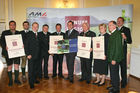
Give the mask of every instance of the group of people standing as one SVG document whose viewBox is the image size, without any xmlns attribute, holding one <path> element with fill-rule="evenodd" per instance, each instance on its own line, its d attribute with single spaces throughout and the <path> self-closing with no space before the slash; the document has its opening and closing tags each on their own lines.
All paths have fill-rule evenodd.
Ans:
<svg viewBox="0 0 140 93">
<path fill-rule="evenodd" d="M 21 56 L 22 61 L 21 65 L 22 73 L 22 79 L 24 83 L 27 79 L 25 73 L 26 64 L 28 59 L 28 76 L 30 88 L 33 89 L 35 83 L 40 84 L 39 80 L 43 78 L 48 79 L 49 79 L 48 72 L 48 63 L 49 55 L 53 55 L 53 73 L 52 78 L 54 78 L 58 76 L 65 79 L 70 81 L 70 83 L 74 83 L 74 63 L 77 52 L 62 54 L 50 54 L 49 51 L 49 37 L 52 35 L 62 35 L 64 39 L 75 39 L 79 37 L 77 36 L 92 37 L 96 37 L 96 34 L 92 31 L 89 30 L 90 27 L 88 23 L 84 23 L 82 24 L 83 32 L 80 33 L 74 29 L 74 22 L 72 21 L 68 21 L 67 25 L 68 29 L 65 33 L 61 32 L 62 27 L 60 23 L 57 23 L 55 27 L 56 28 L 56 32 L 52 33 L 49 32 L 49 27 L 46 23 L 42 27 L 42 31 L 38 33 L 39 25 L 36 21 L 32 25 L 32 31 L 29 30 L 29 22 L 24 20 L 23 25 L 24 30 L 22 31 L 17 31 L 16 28 L 16 22 L 14 21 L 10 21 L 9 24 L 9 30 L 3 31 L 1 36 L 0 43 L 2 47 L 2 55 L 5 57 L 8 69 L 9 85 L 10 86 L 14 85 L 13 84 L 12 71 L 12 66 L 14 63 L 14 67 L 15 71 L 14 70 L 15 76 L 14 83 L 20 85 L 21 83 L 18 78 L 19 74 L 20 57 L 16 58 L 12 58 L 10 59 L 8 58 L 8 54 L 7 52 L 8 48 L 6 45 L 5 37 L 6 35 L 10 35 L 21 34 L 23 39 L 23 48 L 24 46 L 26 56 L 22 57 Z M 131 44 L 132 42 L 130 31 L 130 29 L 124 26 L 123 25 L 125 20 L 121 17 L 118 17 L 117 22 L 111 20 L 108 24 L 108 28 L 110 32 L 110 34 L 106 33 L 107 28 L 107 24 L 100 24 L 99 26 L 99 30 L 100 32 L 99 36 L 104 36 L 105 48 L 104 47 L 105 52 L 105 56 L 104 59 L 94 59 L 93 73 L 95 73 L 97 79 L 92 83 L 95 85 L 101 86 L 105 85 L 105 80 L 108 73 L 108 67 L 110 68 L 111 86 L 106 89 L 109 89 L 109 93 L 119 93 L 120 91 L 120 83 L 119 68 L 120 65 L 121 69 L 121 78 L 122 76 L 121 84 L 121 88 L 125 88 L 127 84 L 127 61 L 126 63 L 127 55 L 127 44 Z M 91 43 L 90 53 L 90 57 L 89 59 L 80 57 L 81 65 L 81 70 L 82 74 L 80 79 L 78 80 L 81 82 L 85 80 L 87 84 L 91 83 L 92 75 L 92 68 L 93 52 L 92 45 Z M 64 78 L 62 68 L 64 54 L 66 56 L 66 60 L 68 73 L 68 77 Z M 58 63 L 58 75 L 57 72 L 57 61 Z M 44 60 L 44 66 L 41 65 Z M 88 41 L 92 43 L 94 42 L 90 41 Z"/>
</svg>

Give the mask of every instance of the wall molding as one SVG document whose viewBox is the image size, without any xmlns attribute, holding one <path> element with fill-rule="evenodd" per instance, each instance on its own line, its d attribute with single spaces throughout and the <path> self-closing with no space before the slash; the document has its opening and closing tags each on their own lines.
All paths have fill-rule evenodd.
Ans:
<svg viewBox="0 0 140 93">
<path fill-rule="evenodd" d="M 85 4 L 84 0 L 79 0 L 79 8 L 85 8 Z"/>
<path fill-rule="evenodd" d="M 51 8 L 51 0 L 44 0 L 44 8 Z"/>
<path fill-rule="evenodd" d="M 14 18 L 14 12 L 13 14 L 14 5 L 13 0 L 8 0 L 8 21 L 15 19 Z"/>
</svg>

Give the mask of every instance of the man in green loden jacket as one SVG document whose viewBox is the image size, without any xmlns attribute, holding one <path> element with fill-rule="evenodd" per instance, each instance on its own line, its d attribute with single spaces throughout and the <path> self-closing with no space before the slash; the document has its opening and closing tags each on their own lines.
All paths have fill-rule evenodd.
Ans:
<svg viewBox="0 0 140 93">
<path fill-rule="evenodd" d="M 107 51 L 108 62 L 110 62 L 110 68 L 111 84 L 113 86 L 106 88 L 109 89 L 109 93 L 119 93 L 120 91 L 120 83 L 119 68 L 119 62 L 121 62 L 121 61 L 124 57 L 123 52 L 122 37 L 121 32 L 116 29 L 117 25 L 115 21 L 110 21 L 108 25 L 109 29 L 109 30 L 111 33 L 111 35 L 109 39 L 108 46 L 108 53 Z"/>
</svg>

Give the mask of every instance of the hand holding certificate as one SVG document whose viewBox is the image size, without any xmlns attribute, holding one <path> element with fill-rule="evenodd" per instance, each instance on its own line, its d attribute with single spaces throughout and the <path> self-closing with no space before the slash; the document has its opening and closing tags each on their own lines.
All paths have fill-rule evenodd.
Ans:
<svg viewBox="0 0 140 93">
<path fill-rule="evenodd" d="M 85 58 L 90 58 L 90 54 L 91 44 L 91 37 L 88 37 L 78 36 L 78 49 L 77 56 Z"/>
<path fill-rule="evenodd" d="M 19 33 L 19 35 L 11 35 L 5 36 L 7 49 L 8 50 L 8 54 L 9 58 L 13 58 L 18 57 L 25 56 L 25 53 L 23 45 L 22 37 Z"/>
<path fill-rule="evenodd" d="M 49 49 L 49 53 L 52 54 L 57 54 L 58 42 L 58 41 L 63 40 L 63 36 L 59 36 L 61 35 L 57 36 L 50 36 L 50 40 Z"/>
</svg>

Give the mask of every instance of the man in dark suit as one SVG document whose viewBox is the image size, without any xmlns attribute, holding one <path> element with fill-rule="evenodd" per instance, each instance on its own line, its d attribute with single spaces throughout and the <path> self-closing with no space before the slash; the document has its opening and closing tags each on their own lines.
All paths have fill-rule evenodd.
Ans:
<svg viewBox="0 0 140 93">
<path fill-rule="evenodd" d="M 10 21 L 9 24 L 9 30 L 3 31 L 1 36 L 1 40 L 2 52 L 2 56 L 4 56 L 5 57 L 8 69 L 9 84 L 7 85 L 12 86 L 13 85 L 12 72 L 12 66 L 14 63 L 14 67 L 15 71 L 14 69 L 15 78 L 14 82 L 19 85 L 22 83 L 18 80 L 19 73 L 19 69 L 20 59 L 19 57 L 15 58 L 10 58 L 9 59 L 8 54 L 7 50 L 8 52 L 8 46 L 7 48 L 6 43 L 5 36 L 10 35 L 20 34 L 19 31 L 16 30 L 16 22 L 14 21 Z"/>
<path fill-rule="evenodd" d="M 82 81 L 86 80 L 86 83 L 89 84 L 91 80 L 91 72 L 92 64 L 93 54 L 92 49 L 92 45 L 91 43 L 91 47 L 89 51 L 92 52 L 90 54 L 90 58 L 89 59 L 85 58 L 80 58 L 81 62 L 81 66 L 82 76 L 80 80 L 78 81 Z M 96 34 L 93 32 L 89 30 L 89 24 L 88 23 L 84 23 L 82 24 L 83 32 L 80 33 L 80 36 L 90 37 L 93 38 L 91 37 L 96 37 Z M 88 41 L 91 42 L 93 41 Z"/>
<path fill-rule="evenodd" d="M 111 84 L 112 86 L 107 89 L 109 89 L 109 93 L 120 93 L 120 83 L 119 68 L 119 64 L 123 59 L 124 58 L 123 51 L 122 39 L 121 32 L 116 29 L 117 25 L 115 21 L 110 21 L 108 25 L 109 29 L 109 30 L 111 33 L 108 43 L 108 47 L 107 56 L 110 67 Z"/>
<path fill-rule="evenodd" d="M 121 72 L 121 79 L 122 77 L 121 84 L 121 88 L 125 88 L 127 84 L 127 44 L 131 44 L 132 42 L 131 34 L 130 29 L 124 26 L 122 25 L 124 25 L 124 21 L 125 21 L 123 17 L 118 17 L 117 21 L 117 25 L 119 30 L 122 34 L 123 41 L 123 45 L 124 59 L 120 62 Z"/>
<path fill-rule="evenodd" d="M 29 31 L 29 22 L 28 21 L 24 21 L 23 24 L 23 29 L 25 29 L 19 32 L 21 33 L 24 46 L 26 46 L 27 34 Z M 25 71 L 27 58 L 28 57 L 25 56 L 21 57 L 22 61 L 21 67 L 22 73 L 22 80 L 24 83 L 27 79 L 26 78 Z"/>
<path fill-rule="evenodd" d="M 58 71 L 58 75 L 60 78 L 64 78 L 63 74 L 61 73 L 63 73 L 62 68 L 63 70 L 62 64 L 63 66 L 63 58 L 64 54 L 54 54 L 53 57 L 53 77 L 52 75 L 53 78 L 57 76 L 57 60 L 59 62 Z M 57 23 L 59 24 L 56 24 L 56 32 L 53 33 L 53 35 L 59 35 L 63 36 L 63 39 L 65 35 L 62 31 L 61 33 L 61 28 L 62 28 L 61 24 Z"/>
<path fill-rule="evenodd" d="M 76 53 L 77 52 L 72 52 L 74 53 L 68 53 L 64 55 L 66 55 L 66 59 L 68 72 L 68 77 L 65 79 L 70 80 L 71 83 L 75 82 L 73 80 L 74 64 Z M 68 21 L 67 25 L 68 29 L 65 34 L 65 39 L 76 39 L 78 37 L 79 33 L 79 32 L 74 29 L 74 22 L 72 21 Z"/>
<path fill-rule="evenodd" d="M 51 33 L 49 31 L 48 33 L 49 26 L 46 24 L 44 24 L 42 28 L 43 31 L 39 32 L 39 39 L 41 54 L 40 52 L 41 58 L 40 56 L 40 60 L 39 64 L 40 62 L 39 67 L 39 78 L 41 79 L 43 75 L 44 72 L 44 77 L 45 79 L 49 79 L 48 74 L 48 66 L 49 52 L 48 54 L 49 46 L 49 37 Z M 42 73 L 42 63 L 44 59 L 44 65 L 43 70 L 44 70 Z"/>
<path fill-rule="evenodd" d="M 29 31 L 27 34 L 27 42 L 25 47 L 25 51 L 27 56 L 28 62 L 28 75 L 30 88 L 33 89 L 34 87 L 34 83 L 37 83 L 38 85 L 39 81 L 37 80 L 38 72 L 38 65 L 39 59 L 38 61 L 39 53 L 40 50 L 39 49 L 39 44 L 38 35 L 37 30 L 38 32 L 39 24 L 36 22 L 35 21 L 32 25 L 32 31 Z"/>
</svg>

